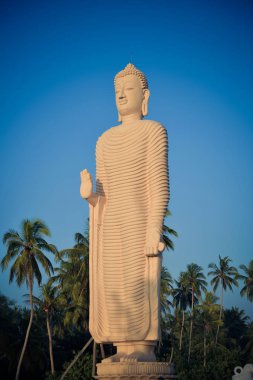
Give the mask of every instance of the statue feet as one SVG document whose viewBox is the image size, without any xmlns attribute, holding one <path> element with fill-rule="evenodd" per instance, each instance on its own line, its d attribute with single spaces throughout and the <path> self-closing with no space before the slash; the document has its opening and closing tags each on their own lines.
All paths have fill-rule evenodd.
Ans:
<svg viewBox="0 0 253 380">
<path fill-rule="evenodd" d="M 126 354 L 122 353 L 119 353 L 115 354 L 109 357 L 102 360 L 102 363 L 109 363 L 120 362 L 123 357 Z"/>
<path fill-rule="evenodd" d="M 145 342 L 139 342 L 123 343 L 115 344 L 117 347 L 117 353 L 107 358 L 102 360 L 102 363 L 113 363 L 118 362 L 125 363 L 148 362 L 155 362 L 156 358 L 154 352 L 154 347 L 155 347 L 154 343 L 150 343 L 143 341 Z"/>
<path fill-rule="evenodd" d="M 147 353 L 140 351 L 136 351 L 132 353 L 131 354 L 125 355 L 120 358 L 120 362 L 126 362 L 130 363 L 137 362 L 155 362 L 156 360 L 154 353 Z"/>
</svg>

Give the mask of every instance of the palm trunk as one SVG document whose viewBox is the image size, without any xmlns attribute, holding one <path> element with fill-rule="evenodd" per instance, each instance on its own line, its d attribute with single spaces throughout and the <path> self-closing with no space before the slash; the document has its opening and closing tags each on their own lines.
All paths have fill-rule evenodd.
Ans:
<svg viewBox="0 0 253 380">
<path fill-rule="evenodd" d="M 46 317 L 46 321 L 48 334 L 49 342 L 49 349 L 50 359 L 51 369 L 51 373 L 54 374 L 54 360 L 53 356 L 52 341 L 52 333 L 50 324 L 48 311 L 47 310 Z"/>
<path fill-rule="evenodd" d="M 25 339 L 21 353 L 19 360 L 17 369 L 16 374 L 15 380 L 18 380 L 19 378 L 19 377 L 21 366 L 25 352 L 27 345 L 28 340 L 32 324 L 33 318 L 33 305 L 32 286 L 32 282 L 30 277 L 28 277 L 29 291 L 30 309 L 30 318 L 26 333 Z"/>
<path fill-rule="evenodd" d="M 183 310 L 182 324 L 181 325 L 180 338 L 179 349 L 181 352 L 182 344 L 183 331 L 185 319 L 185 311 Z"/>
<path fill-rule="evenodd" d="M 203 362 L 204 366 L 205 369 L 206 366 L 206 353 L 207 355 L 206 348 L 206 332 L 204 327 L 204 364 Z"/>
<path fill-rule="evenodd" d="M 172 347 L 171 352 L 170 359 L 169 360 L 169 364 L 173 363 L 172 362 L 174 351 L 174 347 Z"/>
<path fill-rule="evenodd" d="M 190 328 L 189 341 L 188 358 L 188 364 L 190 360 L 191 351 L 192 335 L 193 324 L 194 310 L 194 287 L 192 290 L 192 296 L 191 313 L 191 319 Z"/>
<path fill-rule="evenodd" d="M 192 331 L 193 319 L 193 315 L 191 315 L 190 329 L 189 340 L 188 355 L 188 364 L 190 361 L 191 350 L 192 336 Z"/>
<path fill-rule="evenodd" d="M 105 353 L 103 344 L 100 344 L 100 348 L 102 359 L 105 359 Z"/>
<path fill-rule="evenodd" d="M 92 336 L 90 339 L 81 350 L 75 357 L 73 360 L 62 375 L 60 379 L 61 380 L 63 380 L 69 371 L 73 366 L 79 358 L 88 347 L 93 340 Z"/>
<path fill-rule="evenodd" d="M 93 378 L 96 374 L 96 349 L 97 345 L 95 341 L 93 343 L 93 357 L 92 372 L 92 376 Z"/>
<path fill-rule="evenodd" d="M 219 321 L 217 329 L 216 336 L 215 345 L 217 345 L 218 340 L 219 330 L 221 322 L 222 315 L 223 305 L 223 286 L 221 281 L 220 301 L 220 308 Z"/>
</svg>

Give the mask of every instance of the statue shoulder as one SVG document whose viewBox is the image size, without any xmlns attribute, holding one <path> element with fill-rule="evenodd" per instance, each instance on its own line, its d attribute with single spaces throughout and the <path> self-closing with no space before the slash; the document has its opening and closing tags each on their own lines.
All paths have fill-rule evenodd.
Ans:
<svg viewBox="0 0 253 380">
<path fill-rule="evenodd" d="M 167 131 L 166 129 L 160 122 L 152 120 L 143 120 L 143 123 L 147 124 L 145 125 L 152 135 L 154 133 L 158 134 L 161 133 L 163 134 L 168 132 Z"/>
<path fill-rule="evenodd" d="M 103 144 L 104 140 L 108 137 L 110 137 L 110 135 L 114 133 L 114 131 L 117 127 L 118 126 L 114 126 L 110 128 L 104 132 L 102 134 L 98 139 L 96 145 L 99 146 L 102 144 Z"/>
</svg>

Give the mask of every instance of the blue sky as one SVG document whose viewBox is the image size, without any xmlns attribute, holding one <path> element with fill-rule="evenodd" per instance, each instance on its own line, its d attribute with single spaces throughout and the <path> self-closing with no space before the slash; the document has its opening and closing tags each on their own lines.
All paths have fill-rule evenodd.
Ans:
<svg viewBox="0 0 253 380">
<path fill-rule="evenodd" d="M 160 121 L 167 127 L 170 144 L 169 160 L 170 168 L 171 194 L 170 209 L 173 215 L 166 223 L 178 231 L 179 237 L 175 242 L 175 252 L 164 253 L 164 262 L 174 277 L 190 263 L 195 262 L 202 266 L 207 273 L 207 264 L 218 259 L 218 255 L 231 257 L 234 265 L 247 264 L 253 257 L 252 215 L 253 211 L 253 178 L 252 174 L 253 152 L 253 74 L 253 2 L 244 0 L 240 1 L 131 1 L 122 2 L 110 1 L 4 1 L 0 4 L 0 31 L 1 35 L 0 58 L 0 155 L 1 175 L 0 198 L 0 236 L 10 228 L 18 229 L 23 218 L 38 217 L 46 221 L 52 233 L 51 241 L 60 249 L 72 246 L 74 232 L 83 231 L 88 213 L 88 205 L 79 197 L 79 172 L 86 167 L 94 174 L 95 170 L 94 150 L 97 138 L 103 131 L 118 123 L 114 99 L 113 76 L 131 61 L 148 76 L 151 94 L 148 118 Z M 0 277 L 2 292 L 20 302 L 25 289 L 18 289 L 15 284 L 8 286 L 8 273 L 2 273 Z M 243 307 L 249 315 L 253 306 L 241 299 L 237 291 L 225 294 L 225 305 Z M 6 248 L 0 246 L 1 258 Z"/>
</svg>

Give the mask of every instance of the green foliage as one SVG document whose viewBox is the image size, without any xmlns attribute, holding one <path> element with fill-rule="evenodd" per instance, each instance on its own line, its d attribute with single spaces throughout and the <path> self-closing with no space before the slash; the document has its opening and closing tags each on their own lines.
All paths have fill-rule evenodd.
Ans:
<svg viewBox="0 0 253 380">
<path fill-rule="evenodd" d="M 224 311 L 223 325 L 228 341 L 227 345 L 234 345 L 236 348 L 239 344 L 241 348 L 241 342 L 242 338 L 245 334 L 247 329 L 247 323 L 249 319 L 249 317 L 245 315 L 244 311 L 236 307 L 232 307 L 232 308 Z"/>
<path fill-rule="evenodd" d="M 203 380 L 226 380 L 231 379 L 234 367 L 240 363 L 240 355 L 238 350 L 229 350 L 224 347 L 220 346 L 214 346 L 210 347 L 207 356 L 207 366 L 200 365 L 203 361 L 203 355 L 197 351 L 193 351 L 192 357 L 190 365 L 188 365 L 187 358 L 187 353 L 181 354 L 181 356 L 178 352 L 175 356 L 175 361 L 177 370 L 177 374 L 180 380 Z"/>
<path fill-rule="evenodd" d="M 25 282 L 29 289 L 30 311 L 30 319 L 28 324 L 26 333 L 17 368 L 16 379 L 19 378 L 22 362 L 24 361 L 24 356 L 28 354 L 26 351 L 28 341 L 31 330 L 33 319 L 33 287 L 35 279 L 40 285 L 42 278 L 39 266 L 40 263 L 48 277 L 53 271 L 53 267 L 50 261 L 44 253 L 44 251 L 53 253 L 57 253 L 56 247 L 45 240 L 43 235 L 50 236 L 50 232 L 45 223 L 38 219 L 32 220 L 27 220 L 27 219 L 22 222 L 20 234 L 14 230 L 10 230 L 3 235 L 3 242 L 7 247 L 7 252 L 1 262 L 2 270 L 6 270 L 9 264 L 14 260 L 10 269 L 9 282 L 12 282 L 15 277 L 18 287 Z"/>
<path fill-rule="evenodd" d="M 186 282 L 186 274 L 185 272 L 181 272 L 179 276 L 179 279 L 175 281 L 177 287 L 172 290 L 173 298 L 173 302 L 175 307 L 180 309 L 181 310 L 185 311 L 191 304 L 192 296 L 192 291 L 188 286 Z M 197 299 L 195 295 L 194 302 L 197 303 Z"/>
<path fill-rule="evenodd" d="M 241 296 L 245 297 L 251 302 L 253 302 L 253 260 L 251 260 L 248 266 L 248 267 L 245 265 L 240 265 L 239 268 L 244 272 L 243 276 L 241 273 L 239 276 L 239 278 L 243 280 L 244 284 L 244 285 L 240 292 Z"/>
<path fill-rule="evenodd" d="M 10 379 L 14 378 L 18 361 L 18 355 L 21 351 L 29 319 L 29 310 L 19 307 L 13 302 L 6 297 L 0 294 L 0 358 L 1 378 L 6 379 Z M 24 357 L 23 361 L 22 370 L 23 375 L 29 378 L 43 379 L 43 374 L 48 364 L 47 353 L 47 342 L 43 322 L 43 317 L 41 314 L 36 316 L 30 333 L 30 337 Z"/>
<path fill-rule="evenodd" d="M 88 328 L 89 308 L 88 310 L 89 302 L 89 249 L 88 232 L 87 230 L 83 236 L 80 232 L 75 234 L 75 247 L 62 250 L 57 256 L 59 264 L 59 267 L 55 268 L 56 275 L 50 280 L 57 284 L 60 290 L 60 294 L 59 301 L 65 310 L 64 324 L 67 328 L 72 326 L 81 330 L 85 330 Z"/>
<path fill-rule="evenodd" d="M 185 273 L 185 277 L 184 281 L 186 286 L 191 289 L 193 294 L 196 293 L 197 297 L 201 295 L 201 291 L 206 291 L 207 282 L 205 280 L 206 277 L 203 273 L 203 268 L 195 263 L 192 263 L 187 265 L 187 269 Z"/>
<path fill-rule="evenodd" d="M 212 276 L 211 284 L 215 293 L 220 284 L 220 309 L 219 322 L 217 326 L 216 338 L 215 342 L 218 343 L 219 330 L 222 323 L 223 301 L 223 291 L 228 288 L 232 291 L 234 286 L 238 287 L 238 281 L 239 275 L 237 270 L 234 266 L 230 266 L 231 259 L 227 256 L 223 258 L 219 254 L 219 264 L 211 263 L 207 266 L 212 270 L 208 272 L 208 276 Z"/>
<path fill-rule="evenodd" d="M 89 380 L 91 379 L 92 367 L 92 355 L 90 354 L 83 354 L 78 360 L 66 375 L 65 380 Z M 45 380 L 60 380 L 62 373 L 63 372 L 59 372 L 52 375 L 51 373 L 47 373 Z M 63 366 L 64 371 L 67 367 L 68 367 L 71 362 L 65 362 Z"/>
<path fill-rule="evenodd" d="M 161 308 L 162 312 L 161 327 L 162 340 L 157 351 L 157 358 L 162 361 L 168 361 L 176 364 L 176 372 L 180 380 L 223 380 L 231 379 L 234 367 L 253 361 L 253 324 L 241 309 L 235 308 L 223 310 L 223 291 L 237 286 L 239 279 L 243 281 L 242 295 L 252 301 L 252 260 L 248 266 L 241 265 L 242 274 L 238 275 L 237 268 L 230 266 L 231 258 L 219 256 L 218 264 L 213 263 L 209 264 L 211 280 L 214 292 L 219 286 L 221 291 L 220 305 L 217 304 L 217 298 L 214 293 L 206 291 L 207 282 L 202 268 L 194 263 L 188 264 L 185 271 L 181 272 L 178 279 L 174 280 L 166 268 L 162 266 L 161 281 Z M 10 230 L 5 234 L 3 240 L 7 247 L 7 252 L 1 262 L 3 271 L 13 262 L 10 273 L 10 282 L 15 278 L 18 284 L 25 282 L 33 284 L 34 280 L 40 283 L 41 276 L 38 264 L 42 265 L 48 274 L 54 269 L 42 251 L 56 253 L 57 266 L 54 270 L 55 274 L 46 284 L 42 285 L 40 296 L 27 298 L 34 311 L 34 319 L 23 360 L 21 376 L 26 378 L 40 380 L 59 380 L 64 371 L 69 365 L 75 355 L 89 339 L 88 325 L 89 285 L 89 232 L 75 234 L 75 242 L 72 248 L 67 248 L 58 253 L 54 246 L 46 242 L 41 235 L 49 236 L 49 232 L 45 224 L 39 220 L 33 221 L 25 220 L 20 233 Z M 18 307 L 6 297 L 0 294 L 0 364 L 2 377 L 13 379 L 29 319 L 29 310 Z M 69 371 L 65 380 L 91 379 L 92 363 L 92 349 L 90 345 Z M 178 234 L 164 224 L 163 229 L 163 238 L 167 249 L 175 249 L 170 237 Z M 55 373 L 50 373 L 49 342 L 53 354 Z M 112 345 L 106 345 L 104 349 L 107 357 L 115 353 Z M 52 339 L 48 340 L 49 332 Z"/>
<path fill-rule="evenodd" d="M 208 272 L 208 275 L 212 276 L 211 285 L 213 286 L 213 290 L 216 291 L 220 283 L 222 289 L 226 290 L 228 287 L 232 292 L 233 288 L 233 285 L 237 287 L 238 285 L 238 273 L 237 269 L 233 266 L 230 266 L 231 259 L 227 256 L 223 258 L 219 255 L 219 264 L 211 263 L 207 266 L 212 270 Z"/>
<path fill-rule="evenodd" d="M 242 355 L 243 355 L 244 362 L 249 363 L 253 363 L 253 322 L 252 322 L 247 326 L 247 330 L 243 340 L 244 344 Z"/>
<path fill-rule="evenodd" d="M 169 300 L 170 295 L 171 297 L 173 285 L 173 280 L 171 275 L 167 269 L 163 266 L 162 265 L 161 276 L 160 296 L 161 310 L 163 314 L 165 314 L 169 311 L 172 304 Z"/>
<path fill-rule="evenodd" d="M 45 223 L 38 219 L 34 220 L 23 220 L 20 233 L 12 229 L 3 235 L 3 242 L 7 247 L 7 252 L 1 262 L 2 270 L 6 270 L 10 263 L 15 259 L 15 260 L 11 267 L 10 272 L 9 280 L 11 283 L 15 277 L 18 285 L 19 286 L 26 281 L 27 286 L 29 282 L 32 287 L 35 278 L 40 285 L 42 278 L 38 263 L 41 265 L 48 276 L 53 272 L 53 267 L 49 259 L 45 255 L 42 251 L 50 252 L 56 254 L 57 250 L 55 246 L 47 242 L 43 237 L 43 235 L 50 236 L 50 232 Z"/>
<path fill-rule="evenodd" d="M 178 237 L 178 235 L 176 231 L 169 227 L 164 223 L 162 229 L 162 238 L 164 242 L 166 250 L 174 250 L 174 244 L 170 237 L 171 236 Z M 168 211 L 167 209 L 165 218 L 169 217 L 171 214 L 169 210 Z"/>
</svg>

